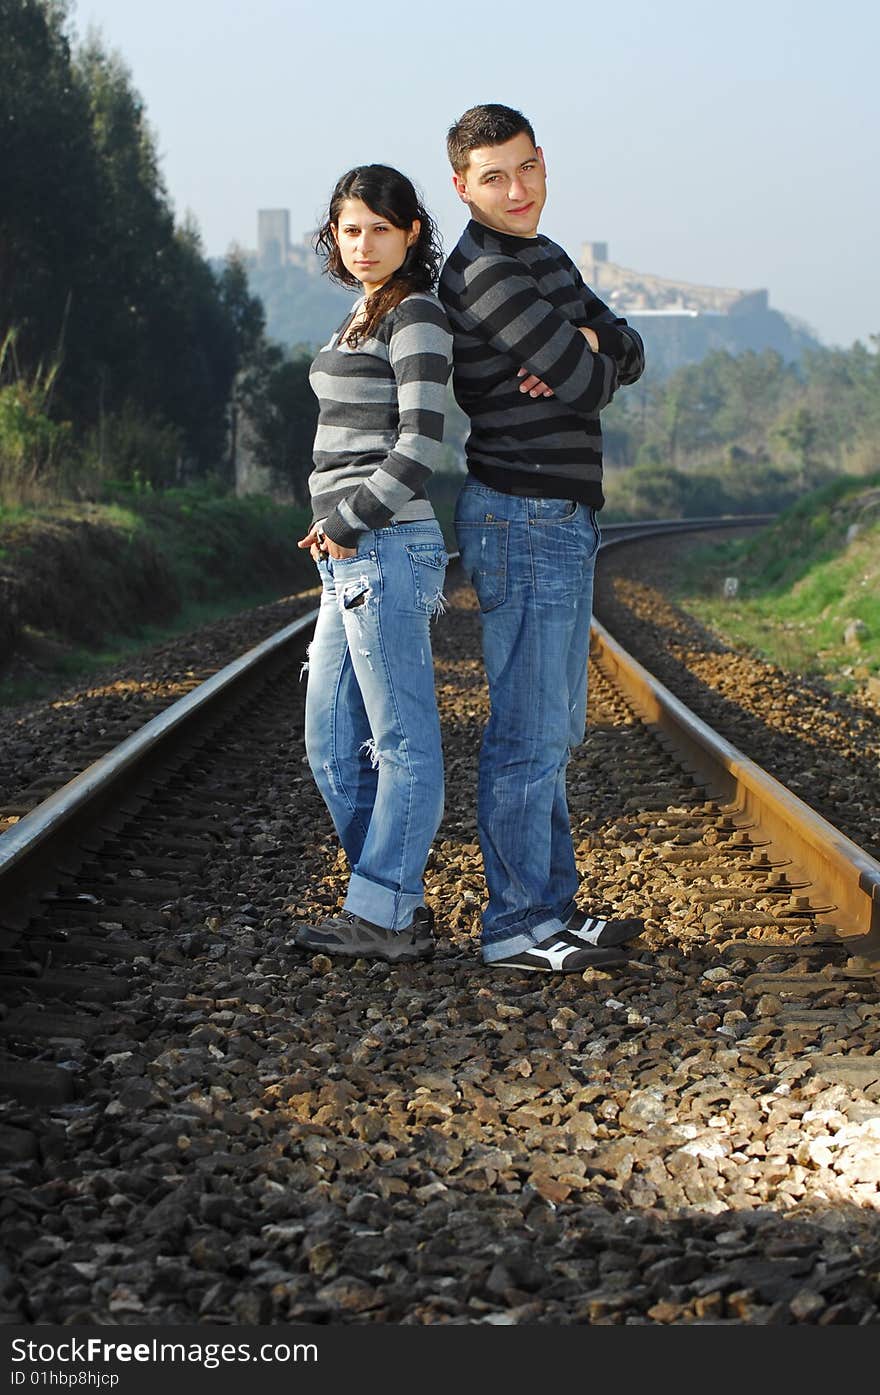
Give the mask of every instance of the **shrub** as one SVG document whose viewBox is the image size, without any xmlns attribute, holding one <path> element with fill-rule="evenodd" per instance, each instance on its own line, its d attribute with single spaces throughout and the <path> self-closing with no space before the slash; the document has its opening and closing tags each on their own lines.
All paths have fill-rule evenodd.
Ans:
<svg viewBox="0 0 880 1395">
<path fill-rule="evenodd" d="M 0 346 L 0 501 L 7 505 L 37 499 L 56 483 L 64 448 L 70 439 L 70 423 L 52 421 L 48 411 L 59 366 L 57 361 L 46 371 L 41 364 L 29 379 L 19 373 L 15 353 L 15 330 L 9 330 Z"/>
</svg>

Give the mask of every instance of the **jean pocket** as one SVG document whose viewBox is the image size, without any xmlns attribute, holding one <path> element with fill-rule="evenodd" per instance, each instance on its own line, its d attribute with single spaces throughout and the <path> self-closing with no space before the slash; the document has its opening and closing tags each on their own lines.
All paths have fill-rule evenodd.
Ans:
<svg viewBox="0 0 880 1395">
<path fill-rule="evenodd" d="M 577 500 L 549 499 L 535 500 L 535 515 L 529 519 L 530 523 L 539 525 L 565 523 L 573 521 L 577 514 L 579 505 Z"/>
<path fill-rule="evenodd" d="M 430 615 L 436 614 L 442 603 L 442 591 L 448 559 L 446 548 L 436 543 L 414 544 L 406 545 L 406 551 L 409 557 L 413 577 L 415 606 L 417 610 L 425 611 Z"/>
<path fill-rule="evenodd" d="M 509 524 L 504 521 L 460 522 L 455 525 L 463 568 L 476 592 L 481 611 L 486 612 L 493 610 L 506 600 L 507 591 Z"/>
</svg>

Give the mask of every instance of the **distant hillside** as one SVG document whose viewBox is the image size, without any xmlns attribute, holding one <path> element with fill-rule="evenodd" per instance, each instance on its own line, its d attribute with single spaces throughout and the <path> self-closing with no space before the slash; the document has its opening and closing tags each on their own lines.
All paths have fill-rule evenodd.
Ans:
<svg viewBox="0 0 880 1395">
<path fill-rule="evenodd" d="M 650 381 L 659 382 L 681 367 L 701 361 L 707 354 L 720 349 L 734 355 L 773 349 L 787 362 L 798 361 L 805 351 L 822 347 L 806 327 L 768 305 L 766 292 L 743 293 L 694 287 L 644 276 L 635 274 L 586 254 L 586 248 L 597 249 L 605 244 L 586 244 L 581 266 L 588 283 L 639 330 L 647 344 Z M 284 346 L 322 344 L 344 316 L 353 296 L 322 275 L 318 259 L 307 243 L 287 244 L 282 260 L 250 253 L 243 254 L 251 289 L 263 301 L 269 336 Z M 648 307 L 664 307 L 664 313 L 646 313 Z M 710 302 L 712 295 L 726 299 Z"/>
<path fill-rule="evenodd" d="M 821 349 L 821 344 L 807 330 L 783 314 L 768 307 L 727 314 L 701 314 L 690 317 L 684 314 L 656 315 L 641 314 L 637 311 L 620 311 L 642 336 L 646 345 L 647 375 L 654 382 L 665 379 L 678 369 L 702 360 L 712 351 L 723 350 L 735 356 L 750 351 L 774 350 L 787 362 L 797 362 L 806 351 Z"/>
<path fill-rule="evenodd" d="M 267 334 L 286 348 L 298 344 L 319 345 L 325 342 L 331 332 L 343 318 L 352 302 L 352 294 L 337 286 L 325 276 L 290 263 L 278 266 L 261 266 L 255 256 L 247 256 L 245 260 L 250 288 L 263 302 L 267 319 Z"/>
<path fill-rule="evenodd" d="M 822 348 L 807 327 L 769 306 L 769 292 L 764 288 L 743 289 L 703 285 L 665 277 L 626 267 L 609 260 L 607 242 L 584 242 L 580 257 L 580 269 L 586 282 L 609 305 L 636 327 L 646 341 L 649 380 L 661 380 L 688 364 L 700 362 L 708 353 L 721 350 L 736 355 L 749 351 L 773 350 L 789 363 L 797 361 L 806 350 Z"/>
</svg>

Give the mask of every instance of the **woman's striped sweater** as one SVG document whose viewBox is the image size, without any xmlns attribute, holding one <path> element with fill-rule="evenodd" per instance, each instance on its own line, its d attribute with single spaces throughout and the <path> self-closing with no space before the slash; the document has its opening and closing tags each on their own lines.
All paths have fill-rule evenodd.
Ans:
<svg viewBox="0 0 880 1395">
<path fill-rule="evenodd" d="M 314 522 L 323 520 L 325 534 L 342 547 L 355 547 L 361 532 L 386 526 L 390 522 L 434 516 L 424 485 L 440 460 L 446 408 L 446 390 L 451 368 L 452 336 L 443 307 L 433 293 L 411 293 L 382 319 L 371 336 L 352 349 L 339 341 L 350 315 L 315 357 L 309 380 L 319 402 L 319 416 L 314 448 L 314 468 L 309 481 Z"/>
</svg>

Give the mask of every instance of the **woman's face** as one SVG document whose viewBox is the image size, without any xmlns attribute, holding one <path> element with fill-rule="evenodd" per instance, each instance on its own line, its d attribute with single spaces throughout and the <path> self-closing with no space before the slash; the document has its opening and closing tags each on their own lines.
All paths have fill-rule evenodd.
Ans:
<svg viewBox="0 0 880 1395">
<path fill-rule="evenodd" d="M 417 240 L 420 229 L 420 220 L 415 220 L 410 228 L 399 228 L 373 211 L 359 198 L 346 198 L 341 207 L 338 222 L 331 227 L 344 266 L 362 285 L 366 294 L 370 295 L 386 283 L 404 261 L 408 248 Z"/>
</svg>

